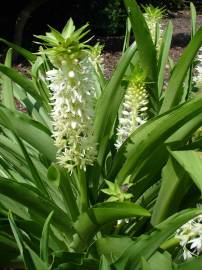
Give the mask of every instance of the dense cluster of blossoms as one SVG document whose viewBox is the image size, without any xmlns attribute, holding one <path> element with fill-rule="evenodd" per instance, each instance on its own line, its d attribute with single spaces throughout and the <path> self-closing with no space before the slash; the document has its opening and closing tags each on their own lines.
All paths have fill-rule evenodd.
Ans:
<svg viewBox="0 0 202 270">
<path fill-rule="evenodd" d="M 117 138 L 115 146 L 118 150 L 123 143 L 131 134 L 133 132 L 141 125 L 147 121 L 148 117 L 148 105 L 149 101 L 148 98 L 148 94 L 145 85 L 145 79 L 142 75 L 138 67 L 134 70 L 134 74 L 130 80 L 124 98 L 121 108 L 121 112 L 119 118 L 119 124 L 117 130 Z M 161 21 L 164 11 L 163 9 L 157 8 L 150 6 L 146 6 L 144 16 L 150 32 L 153 42 L 156 43 L 156 49 L 158 53 L 160 49 L 163 30 L 162 28 Z M 158 33 L 157 28 L 159 25 L 159 37 L 155 34 Z M 155 41 L 158 37 L 158 42 Z"/>
<path fill-rule="evenodd" d="M 141 125 L 146 122 L 147 118 L 147 111 L 148 109 L 147 105 L 149 101 L 148 100 L 148 94 L 145 85 L 144 79 L 142 75 L 138 72 L 135 72 L 133 77 L 129 82 L 124 99 L 122 105 L 121 112 L 119 118 L 119 124 L 117 130 L 117 140 L 115 146 L 118 150 L 123 143 L 131 134 L 137 128 Z"/>
<path fill-rule="evenodd" d="M 199 90 L 202 90 L 202 48 L 200 48 L 198 53 L 197 60 L 198 63 L 196 67 L 196 73 L 193 77 L 193 80 L 196 86 Z"/>
<path fill-rule="evenodd" d="M 201 254 L 202 250 L 202 215 L 199 215 L 199 216 L 191 220 L 179 228 L 176 233 L 175 237 L 179 239 L 181 247 L 182 247 L 183 251 L 183 256 L 184 260 L 186 260 L 192 258 L 193 256 L 197 256 Z"/>
<path fill-rule="evenodd" d="M 70 23 L 71 28 L 65 32 L 69 35 L 61 34 L 59 40 L 57 40 L 58 32 L 56 37 L 52 30 L 52 35 L 58 42 L 53 47 L 46 50 L 48 56 L 54 67 L 54 68 L 47 72 L 47 79 L 50 83 L 49 86 L 52 93 L 51 102 L 52 107 L 53 133 L 53 138 L 58 149 L 57 156 L 58 163 L 63 167 L 68 169 L 71 173 L 75 166 L 85 171 L 87 165 L 92 165 L 96 157 L 97 152 L 95 143 L 93 141 L 93 126 L 95 105 L 97 96 L 99 92 L 96 74 L 97 68 L 97 64 L 101 61 L 100 54 L 100 49 L 98 45 L 94 47 L 86 46 L 79 41 L 83 29 L 75 31 Z M 48 38 L 49 38 L 51 33 L 49 33 Z"/>
<path fill-rule="evenodd" d="M 191 92 L 190 97 L 191 98 L 192 98 L 197 95 L 201 95 L 202 93 L 202 46 L 199 50 L 197 57 L 197 63 L 196 67 L 194 71 L 193 79 L 194 87 L 197 90 L 193 92 Z M 194 141 L 197 140 L 202 137 L 202 127 L 199 127 L 194 133 L 192 137 L 192 138 Z"/>
</svg>

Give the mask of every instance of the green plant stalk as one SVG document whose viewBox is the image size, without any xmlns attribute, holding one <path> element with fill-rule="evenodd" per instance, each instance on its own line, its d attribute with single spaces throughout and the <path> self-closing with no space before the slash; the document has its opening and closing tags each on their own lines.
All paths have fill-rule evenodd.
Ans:
<svg viewBox="0 0 202 270">
<path fill-rule="evenodd" d="M 11 79 L 5 75 L 3 75 L 2 78 L 3 82 L 2 83 L 2 104 L 8 108 L 12 110 L 14 110 L 16 109 L 13 95 L 13 83 Z M 12 49 L 10 48 L 7 53 L 6 55 L 5 64 L 8 68 L 10 68 L 12 64 Z"/>
<path fill-rule="evenodd" d="M 81 212 L 85 212 L 88 208 L 89 204 L 88 199 L 88 192 L 87 185 L 86 176 L 84 171 L 78 168 L 78 176 L 80 187 L 80 191 L 81 207 Z"/>
<path fill-rule="evenodd" d="M 160 247 L 161 249 L 166 250 L 176 246 L 179 245 L 180 240 L 176 238 L 172 238 L 168 240 L 161 244 Z"/>
</svg>

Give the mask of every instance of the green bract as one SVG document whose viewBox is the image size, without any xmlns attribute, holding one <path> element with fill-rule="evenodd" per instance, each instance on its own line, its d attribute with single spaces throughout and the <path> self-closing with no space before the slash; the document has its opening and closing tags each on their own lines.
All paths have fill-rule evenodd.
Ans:
<svg viewBox="0 0 202 270">
<path fill-rule="evenodd" d="M 148 20 L 134 0 L 124 0 L 128 14 L 126 36 L 122 55 L 110 79 L 105 79 L 100 45 L 88 45 L 88 41 L 82 41 L 88 31 L 86 25 L 77 30 L 71 18 L 61 33 L 50 27 L 50 31 L 44 36 L 37 36 L 41 41 L 38 53 L 33 53 L 3 39 L 0 40 L 9 47 L 4 64 L 0 64 L 2 102 L 0 110 L 0 244 L 1 264 L 6 267 L 13 266 L 24 267 L 29 270 L 89 269 L 102 270 L 110 269 L 123 270 L 170 270 L 201 269 L 201 218 L 202 210 L 200 206 L 202 187 L 201 181 L 202 169 L 202 139 L 200 133 L 196 136 L 195 132 L 202 124 L 202 95 L 192 95 L 194 85 L 192 78 L 194 71 L 193 62 L 202 44 L 202 28 L 195 32 L 196 12 L 193 4 L 191 4 L 192 23 L 192 39 L 175 65 L 169 57 L 169 52 L 172 36 L 172 25 L 170 21 L 164 30 L 158 26 L 159 20 L 155 21 L 155 38 Z M 25 57 L 31 66 L 28 77 L 12 67 L 12 53 L 13 49 Z M 131 28 L 136 40 L 130 45 L 130 34 Z M 147 11 L 153 14 L 162 14 L 150 7 Z M 16 99 L 23 109 L 21 113 L 16 107 Z M 166 67 L 169 67 L 167 81 L 164 76 Z M 196 257 L 191 260 L 183 261 L 191 256 Z M 161 40 L 158 44 L 158 34 Z"/>
</svg>

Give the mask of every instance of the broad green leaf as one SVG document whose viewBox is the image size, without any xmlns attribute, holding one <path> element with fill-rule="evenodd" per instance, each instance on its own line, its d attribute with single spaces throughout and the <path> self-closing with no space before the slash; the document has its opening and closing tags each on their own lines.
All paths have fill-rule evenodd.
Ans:
<svg viewBox="0 0 202 270">
<path fill-rule="evenodd" d="M 99 256 L 104 255 L 107 260 L 110 264 L 117 260 L 118 260 L 127 248 L 135 242 L 131 239 L 132 238 L 122 236 L 112 237 L 108 236 L 110 237 L 102 237 L 100 238 L 95 242 L 96 250 Z"/>
<path fill-rule="evenodd" d="M 34 62 L 36 60 L 37 56 L 29 51 L 17 45 L 6 40 L 2 38 L 0 38 L 0 42 L 2 42 L 8 46 L 8 47 L 12 48 L 17 52 L 23 56 L 26 57 L 24 58 L 31 62 Z"/>
<path fill-rule="evenodd" d="M 34 269 L 37 270 L 49 270 L 49 268 L 40 258 L 30 247 L 25 244 L 25 247 L 27 251 L 28 252 L 34 266 Z"/>
<path fill-rule="evenodd" d="M 118 62 L 117 67 L 112 76 L 112 77 L 103 91 L 101 96 L 98 101 L 96 109 L 95 125 L 94 126 L 95 134 L 95 138 L 96 142 L 100 143 L 101 145 L 104 144 L 103 148 L 103 152 L 105 152 L 106 145 L 111 134 L 115 120 L 117 116 L 118 110 L 124 95 L 124 89 L 121 85 L 121 82 L 131 60 L 137 50 L 135 44 L 132 44 Z"/>
<path fill-rule="evenodd" d="M 71 247 L 77 250 L 82 250 L 87 244 L 87 247 L 90 243 L 94 234 L 98 231 L 101 226 L 107 223 L 115 221 L 120 219 L 138 216 L 144 216 L 149 217 L 150 213 L 145 209 L 140 206 L 130 202 L 106 202 L 95 205 L 86 212 L 82 213 L 79 217 L 77 221 L 75 222 L 74 227 L 78 235 Z"/>
<path fill-rule="evenodd" d="M 15 105 L 13 94 L 13 87 L 12 80 L 8 77 L 5 75 L 3 75 L 2 78 L 2 104 L 6 107 L 12 110 L 16 110 Z M 6 67 L 10 68 L 12 64 L 12 49 L 9 49 L 6 55 L 5 64 Z"/>
<path fill-rule="evenodd" d="M 53 140 L 50 135 L 51 135 L 49 130 L 44 126 L 37 122 L 32 120 L 32 119 L 23 113 L 22 112 L 18 112 L 16 111 L 15 113 L 7 109 L 2 106 L 0 106 L 0 124 L 9 129 L 15 133 L 20 137 L 29 143 L 48 158 L 49 159 L 53 161 L 55 160 L 56 156 L 56 148 L 54 145 Z"/>
<path fill-rule="evenodd" d="M 111 270 L 111 268 L 106 258 L 104 258 L 106 257 L 102 255 L 100 261 L 99 270 Z"/>
<path fill-rule="evenodd" d="M 13 213 L 21 218 L 25 221 L 26 220 L 30 221 L 31 219 L 30 215 L 27 208 L 22 204 L 13 200 L 10 198 L 6 196 L 1 193 L 0 196 L 0 203 L 1 207 L 3 206 L 6 210 L 7 211 L 8 209 Z"/>
<path fill-rule="evenodd" d="M 133 181 L 139 173 L 144 171 L 147 167 L 149 163 L 151 153 L 158 148 L 163 146 L 162 145 L 166 140 L 166 139 L 182 126 L 197 115 L 202 115 L 202 97 L 193 100 L 177 107 L 159 116 L 152 119 L 145 124 L 140 127 L 129 137 L 116 154 L 111 171 L 108 177 L 109 180 L 118 173 L 117 179 L 119 183 L 122 183 L 127 176 L 133 174 Z"/>
<path fill-rule="evenodd" d="M 148 261 L 151 268 L 151 270 L 174 270 L 172 263 L 172 259 L 171 255 L 167 252 L 161 253 L 157 251 L 158 252 L 155 252 L 153 256 Z"/>
<path fill-rule="evenodd" d="M 50 101 L 50 94 L 49 90 L 48 85 L 45 79 L 45 73 L 46 71 L 44 67 L 44 59 L 40 56 L 38 56 L 35 62 L 32 66 L 31 72 L 32 80 L 32 81 L 34 85 L 37 90 L 38 93 L 41 97 L 42 102 L 43 100 L 43 105 L 44 109 L 48 112 L 50 112 L 51 108 Z"/>
<path fill-rule="evenodd" d="M 63 198 L 66 210 L 69 211 L 73 221 L 75 221 L 77 218 L 79 214 L 79 211 L 77 203 L 77 198 L 73 189 L 72 184 L 72 178 L 65 169 L 61 168 L 56 164 L 53 164 L 49 167 L 48 172 L 48 178 L 50 182 L 51 182 L 59 188 Z"/>
<path fill-rule="evenodd" d="M 48 196 L 46 197 L 50 198 L 49 194 L 47 190 L 47 188 L 44 183 L 37 169 L 32 161 L 31 157 L 30 157 L 26 148 L 21 139 L 16 135 L 16 138 L 20 146 L 23 153 L 28 166 L 33 178 L 34 183 L 35 181 L 36 186 L 39 190 L 43 192 L 44 196 Z"/>
<path fill-rule="evenodd" d="M 141 269 L 144 270 L 152 270 L 151 266 L 150 265 L 145 259 L 144 257 L 141 257 L 141 265 L 142 265 Z"/>
<path fill-rule="evenodd" d="M 16 83 L 18 84 L 24 89 L 39 102 L 43 102 L 40 95 L 38 94 L 37 90 L 34 85 L 32 81 L 13 68 L 10 68 L 2 64 L 0 64 L 0 72 L 7 76 Z"/>
<path fill-rule="evenodd" d="M 162 39 L 160 51 L 158 61 L 158 92 L 159 98 L 161 97 L 162 93 L 162 88 L 164 83 L 165 67 L 167 63 L 172 38 L 173 26 L 171 22 L 169 22 L 164 35 Z"/>
<path fill-rule="evenodd" d="M 25 247 L 25 244 L 24 244 L 22 235 L 20 231 L 16 225 L 16 224 L 13 217 L 11 213 L 9 213 L 8 219 L 15 238 L 19 249 L 20 251 L 20 253 L 23 258 L 23 260 L 27 269 L 31 270 L 35 270 L 35 268 L 27 250 Z"/>
<path fill-rule="evenodd" d="M 51 220 L 54 214 L 54 212 L 52 211 L 47 218 L 44 225 L 41 238 L 40 241 L 40 257 L 46 264 L 48 267 L 49 258 L 48 253 L 49 245 L 49 238 L 50 228 Z"/>
<path fill-rule="evenodd" d="M 27 94 L 25 90 L 21 87 L 15 83 L 14 82 L 13 87 L 14 95 L 17 100 L 25 107 L 27 112 L 32 118 L 32 119 L 37 121 L 45 125 L 50 129 L 48 130 L 52 130 L 52 126 L 51 122 L 50 117 L 44 109 L 41 104 L 34 99 L 31 95 Z"/>
<path fill-rule="evenodd" d="M 200 257 L 195 257 L 192 259 L 188 260 L 188 261 L 181 264 L 176 267 L 175 270 L 201 270 L 202 262 L 202 256 L 198 256 Z"/>
<path fill-rule="evenodd" d="M 187 122 L 186 124 L 181 127 L 173 134 L 166 140 L 166 144 L 167 144 L 173 148 L 174 147 L 178 148 L 184 146 L 186 147 L 187 143 L 188 140 L 195 130 L 196 130 L 201 126 L 202 122 L 201 114 L 199 114 L 194 117 L 193 117 L 191 121 Z"/>
<path fill-rule="evenodd" d="M 200 191 L 201 193 L 202 191 L 202 152 L 192 151 L 170 151 L 171 154 L 176 160 L 184 169 L 189 175 Z"/>
<path fill-rule="evenodd" d="M 158 224 L 168 217 L 169 216 L 179 210 L 179 207 L 182 200 L 184 196 L 188 190 L 190 188 L 191 184 L 190 180 L 183 168 L 172 158 L 170 158 L 167 163 L 165 167 L 163 168 L 162 175 L 160 191 L 157 198 L 152 214 L 151 223 L 154 226 Z"/>
<path fill-rule="evenodd" d="M 152 256 L 162 243 L 175 233 L 175 232 L 180 226 L 184 224 L 189 220 L 202 213 L 202 208 L 197 209 L 190 209 L 179 212 L 168 218 L 168 219 L 156 226 L 154 232 L 149 235 L 142 235 L 127 249 L 125 251 L 121 257 L 114 265 L 115 269 L 137 270 L 141 269 L 140 259 L 142 255 L 147 261 Z"/>
<path fill-rule="evenodd" d="M 52 210 L 54 211 L 54 215 L 52 219 L 52 224 L 63 232 L 66 233 L 66 237 L 71 240 L 74 230 L 72 227 L 71 221 L 68 217 L 65 212 L 58 207 L 51 201 L 42 196 L 42 194 L 36 189 L 29 185 L 17 183 L 11 180 L 0 177 L 0 192 L 4 195 L 22 204 L 29 209 L 30 213 L 34 214 L 35 219 L 43 223 Z"/>
<path fill-rule="evenodd" d="M 183 53 L 177 63 L 172 73 L 172 75 L 168 83 L 168 86 L 166 90 L 162 106 L 161 107 L 160 113 L 162 113 L 179 104 L 182 102 L 182 98 L 184 94 L 182 85 L 185 78 L 187 74 L 188 70 L 192 63 L 194 58 L 202 44 L 202 28 L 200 28 L 196 33 L 193 38 L 185 49 Z"/>
<path fill-rule="evenodd" d="M 157 82 L 157 64 L 156 51 L 155 46 L 152 40 L 149 29 L 142 13 L 140 10 L 139 6 L 137 5 L 136 1 L 132 0 L 124 0 L 127 12 L 131 22 L 132 29 L 134 33 L 137 46 L 140 57 L 140 59 L 142 66 L 145 71 L 147 76 L 150 78 L 153 83 Z"/>
</svg>

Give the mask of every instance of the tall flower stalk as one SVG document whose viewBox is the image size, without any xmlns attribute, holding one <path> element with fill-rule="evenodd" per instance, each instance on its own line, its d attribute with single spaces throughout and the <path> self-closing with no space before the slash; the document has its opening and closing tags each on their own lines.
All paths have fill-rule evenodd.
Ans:
<svg viewBox="0 0 202 270">
<path fill-rule="evenodd" d="M 162 20 L 164 13 L 164 9 L 158 7 L 154 7 L 150 5 L 144 7 L 145 12 L 144 15 L 146 22 L 150 31 L 153 42 L 156 44 L 157 53 L 160 49 L 162 39 L 163 29 L 162 24 Z"/>
<path fill-rule="evenodd" d="M 149 98 L 148 93 L 146 88 L 145 79 L 146 79 L 141 69 L 140 64 L 136 64 L 138 65 L 134 69 L 133 74 L 129 80 L 128 86 L 125 94 L 121 108 L 121 112 L 119 118 L 119 124 L 117 130 L 117 138 L 115 146 L 118 150 L 122 144 L 138 127 L 146 122 L 148 118 L 148 108 Z M 161 23 L 162 17 L 163 19 L 164 10 L 160 8 L 156 8 L 152 6 L 147 6 L 143 9 L 145 10 L 144 16 L 150 32 L 153 41 L 156 45 L 157 54 L 160 49 L 163 31 Z"/>
<path fill-rule="evenodd" d="M 144 80 L 144 76 L 141 69 L 135 69 L 134 72 L 133 77 L 130 79 L 122 105 L 121 112 L 119 118 L 119 124 L 117 130 L 117 140 L 115 146 L 118 150 L 123 143 L 131 134 L 133 132 L 141 125 L 146 122 L 147 118 L 147 114 L 148 106 L 147 108 L 148 100 L 148 96 Z"/>
<path fill-rule="evenodd" d="M 192 98 L 196 96 L 197 95 L 201 95 L 202 93 L 202 47 L 201 47 L 198 52 L 198 54 L 196 60 L 196 66 L 194 71 L 195 71 L 193 76 L 193 80 L 194 92 L 193 90 L 190 94 L 190 98 Z M 195 131 L 192 137 L 193 140 L 195 141 L 202 137 L 202 126 Z"/>
<path fill-rule="evenodd" d="M 52 109 L 51 115 L 53 122 L 53 137 L 55 141 L 55 145 L 58 147 L 57 158 L 59 164 L 71 172 L 76 167 L 85 170 L 87 165 L 92 165 L 96 157 L 97 152 L 95 143 L 93 141 L 93 130 L 94 112 L 97 96 L 99 92 L 99 87 L 96 75 L 97 70 L 97 66 L 101 60 L 100 55 L 101 51 L 99 45 L 92 47 L 86 45 L 79 40 L 89 31 L 85 32 L 87 25 L 75 31 L 75 28 L 71 19 L 70 19 L 61 34 L 51 27 L 51 33 L 47 33 L 46 36 L 37 36 L 42 39 L 47 47 L 44 52 L 45 52 L 53 65 L 53 68 L 47 72 L 47 79 L 50 83 L 49 86 L 52 93 L 51 101 Z"/>
</svg>

